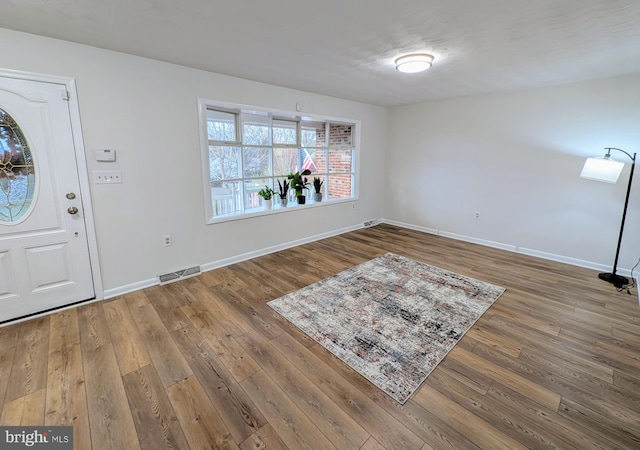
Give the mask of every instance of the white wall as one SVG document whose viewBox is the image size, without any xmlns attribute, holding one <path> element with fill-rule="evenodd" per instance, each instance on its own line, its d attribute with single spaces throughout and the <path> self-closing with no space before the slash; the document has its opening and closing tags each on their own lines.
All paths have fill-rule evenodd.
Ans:
<svg viewBox="0 0 640 450">
<path fill-rule="evenodd" d="M 1 68 L 72 77 L 77 83 L 89 171 L 113 168 L 123 170 L 123 185 L 91 185 L 103 283 L 108 292 L 155 278 L 158 274 L 196 264 L 213 263 L 362 224 L 365 220 L 381 217 L 468 238 L 506 244 L 525 252 L 533 251 L 596 266 L 610 267 L 612 263 L 629 168 L 615 186 L 579 179 L 584 157 L 600 155 L 604 146 L 620 147 L 632 153 L 638 150 L 640 139 L 640 75 L 505 94 L 473 97 L 395 108 L 391 110 L 200 71 L 71 43 L 0 29 L 0 41 L 6 44 L 0 55 Z M 361 196 L 354 210 L 349 203 L 205 226 L 196 101 L 198 97 L 292 111 L 299 101 L 305 112 L 362 120 Z M 636 174 L 620 265 L 629 269 L 640 254 L 640 175 Z M 96 163 L 93 151 L 100 148 L 114 148 L 119 155 L 116 164 Z M 174 245 L 166 249 L 162 245 L 162 234 L 172 234 Z M 386 189 L 386 203 L 378 200 Z"/>
<path fill-rule="evenodd" d="M 122 185 L 92 185 L 91 189 L 103 282 L 107 294 L 139 282 L 152 279 L 159 274 L 197 264 L 207 264 L 345 228 L 361 225 L 365 220 L 381 217 L 383 209 L 376 197 L 382 195 L 383 186 L 378 181 L 383 178 L 387 115 L 385 109 L 206 72 L 62 41 L 0 29 L 0 42 L 4 43 L 0 58 L 1 68 L 76 78 L 89 173 L 97 169 L 121 169 L 123 174 Z M 197 110 L 197 97 L 277 109 L 294 111 L 297 100 L 303 105 L 303 112 L 362 120 L 360 200 L 355 204 L 340 204 L 206 226 L 205 220 Z M 94 150 L 111 147 L 117 151 L 117 162 L 113 164 L 95 162 Z M 164 248 L 161 237 L 166 234 L 173 235 L 173 247 Z"/>
<path fill-rule="evenodd" d="M 462 238 L 504 244 L 527 253 L 543 252 L 544 256 L 567 260 L 594 267 L 612 267 L 630 167 L 629 163 L 615 186 L 581 179 L 579 175 L 586 156 L 603 156 L 603 147 L 619 147 L 632 154 L 640 149 L 640 75 L 635 75 L 504 94 L 479 96 L 400 107 L 391 109 L 388 142 L 388 183 L 385 218 L 456 235 Z M 640 174 L 636 173 L 635 185 L 632 190 L 619 267 L 630 269 L 640 255 Z M 619 153 L 615 157 L 630 163 L 626 156 Z M 475 219 L 475 212 L 480 212 L 480 220 Z"/>
</svg>

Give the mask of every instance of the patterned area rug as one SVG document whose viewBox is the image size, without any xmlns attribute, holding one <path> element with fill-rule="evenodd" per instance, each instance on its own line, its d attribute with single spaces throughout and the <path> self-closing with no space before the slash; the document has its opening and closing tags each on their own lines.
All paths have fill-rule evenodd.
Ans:
<svg viewBox="0 0 640 450">
<path fill-rule="evenodd" d="M 268 303 L 272 308 L 397 401 L 403 404 L 468 330 L 506 289 L 453 273 L 391 253 L 381 256 Z"/>
</svg>

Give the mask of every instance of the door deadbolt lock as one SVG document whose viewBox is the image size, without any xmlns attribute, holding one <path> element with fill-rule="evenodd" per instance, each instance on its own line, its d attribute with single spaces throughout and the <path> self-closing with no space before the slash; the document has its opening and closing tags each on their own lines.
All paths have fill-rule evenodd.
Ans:
<svg viewBox="0 0 640 450">
<path fill-rule="evenodd" d="M 66 194 L 66 198 L 70 200 L 72 200 L 76 198 L 76 197 L 75 193 L 71 192 L 70 192 Z"/>
<path fill-rule="evenodd" d="M 78 209 L 77 207 L 72 206 L 67 209 L 67 212 L 72 215 L 77 214 L 79 210 Z"/>
</svg>

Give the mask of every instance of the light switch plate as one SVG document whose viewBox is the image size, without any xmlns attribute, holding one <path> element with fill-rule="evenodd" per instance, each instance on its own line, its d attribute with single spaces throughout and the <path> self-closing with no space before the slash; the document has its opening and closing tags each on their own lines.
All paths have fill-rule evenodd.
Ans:
<svg viewBox="0 0 640 450">
<path fill-rule="evenodd" d="M 113 184 L 122 183 L 122 174 L 120 170 L 97 170 L 93 171 L 94 179 L 94 184 Z"/>
</svg>

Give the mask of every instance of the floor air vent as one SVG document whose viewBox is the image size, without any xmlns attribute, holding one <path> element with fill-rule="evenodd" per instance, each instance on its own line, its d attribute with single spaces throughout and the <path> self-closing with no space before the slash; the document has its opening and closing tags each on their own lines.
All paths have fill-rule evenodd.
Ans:
<svg viewBox="0 0 640 450">
<path fill-rule="evenodd" d="M 379 220 L 375 219 L 373 220 L 365 221 L 364 223 L 364 227 L 368 227 L 376 225 L 379 223 Z"/>
<path fill-rule="evenodd" d="M 173 282 L 177 281 L 197 275 L 201 273 L 200 266 L 195 266 L 186 269 L 180 270 L 173 272 L 159 275 L 160 285 L 162 285 Z"/>
</svg>

